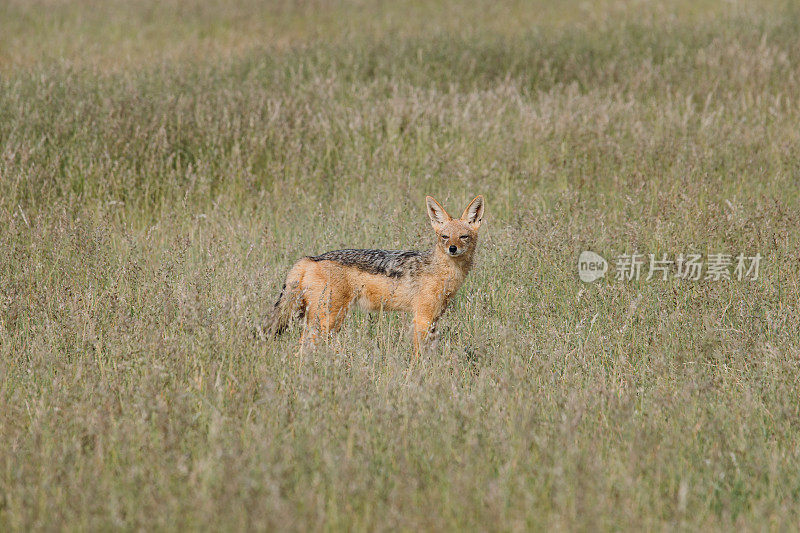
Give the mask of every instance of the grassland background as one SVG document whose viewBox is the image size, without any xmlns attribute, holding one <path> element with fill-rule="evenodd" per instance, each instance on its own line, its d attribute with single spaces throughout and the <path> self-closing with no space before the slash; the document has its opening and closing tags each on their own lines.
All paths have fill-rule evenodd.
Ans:
<svg viewBox="0 0 800 533">
<path fill-rule="evenodd" d="M 800 131 L 800 11 L 789 2 L 397 2 L 113 1 L 9 0 L 0 5 L 0 530 L 12 529 L 431 529 L 793 529 L 800 520 L 800 442 L 798 280 Z M 249 332 L 268 312 L 287 267 L 299 256 L 341 247 L 424 248 L 431 242 L 423 198 L 431 193 L 456 213 L 478 192 L 488 200 L 477 265 L 444 320 L 439 350 L 412 367 L 402 319 L 355 313 L 331 345 L 297 356 L 297 330 L 275 343 L 256 342 Z M 603 253 L 760 252 L 764 257 L 758 282 L 579 282 L 575 272 L 576 256 L 586 248 Z"/>
</svg>

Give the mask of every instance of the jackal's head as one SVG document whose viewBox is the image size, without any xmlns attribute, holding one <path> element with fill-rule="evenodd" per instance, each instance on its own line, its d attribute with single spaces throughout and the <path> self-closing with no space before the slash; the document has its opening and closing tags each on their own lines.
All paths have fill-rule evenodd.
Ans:
<svg viewBox="0 0 800 533">
<path fill-rule="evenodd" d="M 465 256 L 470 258 L 477 244 L 478 230 L 482 221 L 484 210 L 484 204 L 483 195 L 478 195 L 465 209 L 460 219 L 453 219 L 435 199 L 430 196 L 426 197 L 428 214 L 433 228 L 438 236 L 437 249 L 448 256 L 453 257 Z"/>
</svg>

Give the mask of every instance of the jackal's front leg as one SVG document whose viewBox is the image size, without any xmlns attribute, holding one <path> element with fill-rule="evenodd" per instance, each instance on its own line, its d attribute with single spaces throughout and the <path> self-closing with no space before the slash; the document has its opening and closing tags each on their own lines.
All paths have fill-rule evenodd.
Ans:
<svg viewBox="0 0 800 533">
<path fill-rule="evenodd" d="M 432 316 L 424 314 L 416 314 L 413 321 L 414 330 L 413 335 L 414 361 L 419 359 L 421 352 L 430 346 L 431 341 L 435 339 L 436 331 L 436 323 Z"/>
</svg>

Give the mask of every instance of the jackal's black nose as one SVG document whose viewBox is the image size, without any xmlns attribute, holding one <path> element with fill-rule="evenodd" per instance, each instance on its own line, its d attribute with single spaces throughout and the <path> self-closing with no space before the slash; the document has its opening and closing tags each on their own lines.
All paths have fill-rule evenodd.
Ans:
<svg viewBox="0 0 800 533">
<path fill-rule="evenodd" d="M 455 245 L 451 245 L 449 248 L 449 250 L 450 254 L 454 254 L 457 252 L 457 248 Z"/>
</svg>

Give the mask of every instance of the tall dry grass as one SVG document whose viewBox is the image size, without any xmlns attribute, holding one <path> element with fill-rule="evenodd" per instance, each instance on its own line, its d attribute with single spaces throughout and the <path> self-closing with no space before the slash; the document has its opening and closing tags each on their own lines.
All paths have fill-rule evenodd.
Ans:
<svg viewBox="0 0 800 533">
<path fill-rule="evenodd" d="M 232 3 L 8 2 L 0 10 L 0 475 L 0 529 L 700 529 L 790 529 L 797 526 L 800 471 L 798 440 L 798 225 L 800 12 L 787 4 L 767 3 L 584 4 L 347 2 L 262 5 L 242 0 Z M 249 331 L 268 312 L 287 267 L 299 256 L 342 247 L 426 248 L 433 240 L 424 211 L 424 196 L 431 193 L 457 212 L 478 192 L 488 200 L 477 266 L 444 319 L 440 349 L 413 367 L 402 317 L 354 314 L 330 344 L 298 357 L 296 330 L 276 343 L 256 342 Z M 605 281 L 585 286 L 576 277 L 577 256 L 587 248 L 611 258 L 620 253 L 761 253 L 764 257 L 757 282 Z"/>
</svg>

